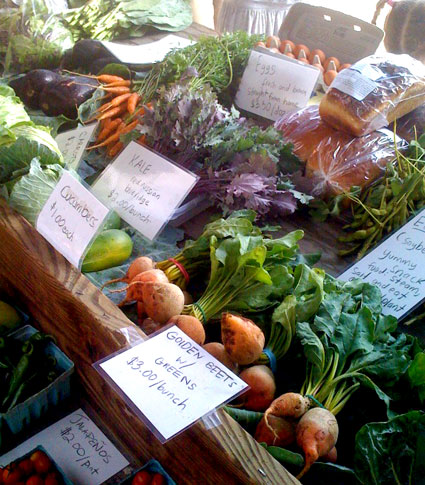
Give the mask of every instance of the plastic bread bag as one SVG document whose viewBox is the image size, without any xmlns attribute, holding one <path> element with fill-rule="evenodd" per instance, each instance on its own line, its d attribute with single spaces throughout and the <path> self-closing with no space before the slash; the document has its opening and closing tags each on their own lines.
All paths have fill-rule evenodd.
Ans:
<svg viewBox="0 0 425 485">
<path fill-rule="evenodd" d="M 63 53 L 72 47 L 74 42 L 71 32 L 65 27 L 60 18 L 52 12 L 51 2 L 24 0 L 18 8 L 10 8 L 6 19 L 0 29 L 4 32 L 7 27 L 7 47 L 5 56 L 2 60 L 4 68 L 4 74 L 22 73 L 39 68 L 52 69 L 59 66 Z"/>
<path fill-rule="evenodd" d="M 338 74 L 320 103 L 319 110 L 322 119 L 336 128 L 356 136 L 361 136 L 386 126 L 393 121 L 403 116 L 413 110 L 425 101 L 425 65 L 407 55 L 386 54 L 385 56 L 371 56 L 364 58 Z"/>
<path fill-rule="evenodd" d="M 319 114 L 319 109 L 317 105 L 308 106 L 300 110 L 287 114 L 275 122 L 275 128 L 278 129 L 286 140 L 294 145 L 293 150 L 294 154 L 304 161 L 306 161 L 321 140 L 336 132 L 333 128 L 322 120 Z"/>
<path fill-rule="evenodd" d="M 388 128 L 392 131 L 396 130 L 397 135 L 402 138 L 409 142 L 414 140 L 422 135 L 425 131 L 425 103 L 391 124 Z"/>
<path fill-rule="evenodd" d="M 333 196 L 349 191 L 352 186 L 366 187 L 384 174 L 387 164 L 396 160 L 394 135 L 390 130 L 382 129 L 358 138 L 342 132 L 337 132 L 323 139 L 310 156 L 306 165 L 306 176 L 312 180 L 312 186 L 311 195 L 327 200 Z M 397 148 L 403 148 L 407 144 L 402 140 L 397 138 Z"/>
</svg>

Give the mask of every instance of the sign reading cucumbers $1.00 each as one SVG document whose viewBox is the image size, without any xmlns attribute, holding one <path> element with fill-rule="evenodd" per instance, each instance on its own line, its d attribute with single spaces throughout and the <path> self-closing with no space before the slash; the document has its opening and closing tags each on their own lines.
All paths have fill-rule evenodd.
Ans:
<svg viewBox="0 0 425 485">
<path fill-rule="evenodd" d="M 69 261 L 75 266 L 79 268 L 86 250 L 98 232 L 109 212 L 108 208 L 103 204 L 86 188 L 68 172 L 64 171 L 60 179 L 40 212 L 36 222 L 36 230 Z"/>
</svg>

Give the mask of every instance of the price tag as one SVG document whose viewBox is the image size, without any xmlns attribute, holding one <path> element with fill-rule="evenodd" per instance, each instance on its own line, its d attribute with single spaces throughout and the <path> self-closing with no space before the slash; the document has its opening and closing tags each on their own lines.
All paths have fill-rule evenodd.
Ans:
<svg viewBox="0 0 425 485">
<path fill-rule="evenodd" d="M 249 386 L 192 340 L 176 326 L 172 326 L 146 341 L 99 363 L 95 364 L 98 370 L 118 387 L 153 426 L 158 438 L 163 442 L 168 440 L 216 408 L 239 394 Z"/>
<path fill-rule="evenodd" d="M 313 91 L 319 75 L 318 69 L 283 56 L 252 50 L 248 63 L 241 80 L 235 100 L 235 104 L 240 108 L 274 121 L 288 113 L 305 107 Z"/>
<path fill-rule="evenodd" d="M 83 154 L 94 132 L 97 127 L 97 123 L 85 126 L 79 125 L 77 128 L 58 134 L 55 139 L 64 158 L 66 164 L 70 168 L 77 170 Z"/>
<path fill-rule="evenodd" d="M 75 266 L 79 268 L 83 256 L 88 246 L 100 228 L 109 211 L 100 201 L 75 178 L 69 172 L 65 171 L 43 207 L 36 221 L 36 229 L 50 243 L 70 262 Z"/>
<path fill-rule="evenodd" d="M 178 166 L 135 142 L 131 142 L 103 172 L 92 187 L 94 194 L 107 205 L 112 208 L 127 222 L 152 241 L 158 234 L 195 184 L 198 179 L 196 175 Z"/>
<path fill-rule="evenodd" d="M 166 54 L 175 48 L 182 48 L 195 43 L 193 41 L 171 34 L 170 34 L 157 41 L 138 45 L 119 44 L 117 43 L 106 41 L 102 41 L 102 43 L 117 59 L 123 63 L 132 64 L 149 64 L 162 61 Z"/>
<path fill-rule="evenodd" d="M 379 287 L 383 294 L 382 305 L 384 314 L 391 314 L 401 319 L 414 309 L 425 297 L 425 209 L 417 215 L 373 250 L 343 273 L 338 278 L 344 281 L 350 281 L 356 278 L 360 278 Z"/>
<path fill-rule="evenodd" d="M 40 432 L 9 452 L 0 456 L 0 466 L 5 466 L 29 452 L 37 446 L 41 445 L 62 470 L 71 482 L 75 485 L 100 485 L 130 464 L 86 414 L 82 409 L 79 409 Z"/>
</svg>

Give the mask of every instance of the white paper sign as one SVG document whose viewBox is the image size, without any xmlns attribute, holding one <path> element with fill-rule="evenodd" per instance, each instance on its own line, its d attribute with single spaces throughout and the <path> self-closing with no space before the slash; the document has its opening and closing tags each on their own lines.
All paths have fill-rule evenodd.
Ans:
<svg viewBox="0 0 425 485">
<path fill-rule="evenodd" d="M 408 313 L 425 298 L 425 209 L 367 255 L 344 272 L 339 278 L 344 281 L 350 281 L 355 278 L 360 278 L 379 287 L 383 296 L 382 305 L 384 314 L 391 314 L 400 319 Z"/>
<path fill-rule="evenodd" d="M 75 178 L 69 172 L 65 171 L 43 207 L 36 221 L 36 229 L 50 243 L 70 262 L 75 266 L 79 267 L 86 249 L 96 234 L 110 210 L 105 206 Z"/>
<path fill-rule="evenodd" d="M 80 125 L 77 128 L 58 134 L 55 139 L 64 158 L 66 164 L 72 169 L 77 170 L 82 156 L 97 126 L 97 122 L 86 126 Z"/>
<path fill-rule="evenodd" d="M 162 441 L 168 440 L 220 405 L 226 402 L 247 388 L 247 384 L 192 340 L 176 326 L 172 326 L 155 336 L 101 363 L 99 367 L 114 382 L 153 425 Z"/>
<path fill-rule="evenodd" d="M 181 168 L 155 153 L 135 142 L 131 142 L 119 155 L 102 173 L 92 187 L 94 193 L 107 205 L 115 210 L 125 221 L 151 240 L 155 238 L 199 178 L 192 173 Z"/>
<path fill-rule="evenodd" d="M 102 43 L 117 59 L 124 63 L 131 64 L 149 64 L 162 61 L 166 54 L 174 48 L 182 48 L 194 43 L 193 41 L 174 35 L 170 34 L 157 41 L 139 45 L 120 44 L 107 41 L 102 41 Z"/>
<path fill-rule="evenodd" d="M 81 408 L 37 434 L 9 452 L 0 457 L 0 466 L 4 466 L 17 459 L 34 449 L 38 445 L 42 446 L 74 485 L 99 485 L 126 467 L 129 463 L 92 421 Z"/>
<path fill-rule="evenodd" d="M 248 63 L 243 75 L 234 103 L 240 108 L 274 121 L 287 113 L 300 109 L 306 106 L 319 76 L 319 70 L 313 67 L 290 59 L 283 56 L 278 57 L 267 53 L 252 50 Z"/>
</svg>

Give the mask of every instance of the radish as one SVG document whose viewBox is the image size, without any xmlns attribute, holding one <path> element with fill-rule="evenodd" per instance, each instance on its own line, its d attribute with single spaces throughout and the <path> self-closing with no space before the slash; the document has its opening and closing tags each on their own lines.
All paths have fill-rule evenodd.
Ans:
<svg viewBox="0 0 425 485">
<path fill-rule="evenodd" d="M 240 400 L 244 409 L 256 411 L 264 411 L 270 405 L 274 398 L 276 387 L 274 376 L 271 370 L 266 365 L 255 365 L 245 369 L 240 374 L 240 378 L 246 382 L 251 388 L 241 396 Z"/>
<path fill-rule="evenodd" d="M 317 459 L 326 455 L 334 448 L 337 441 L 339 429 L 337 421 L 334 415 L 326 409 L 317 407 L 309 410 L 303 415 L 298 423 L 296 430 L 296 439 L 298 446 L 303 449 L 305 456 L 305 465 L 303 469 L 297 477 L 299 480 L 309 470 L 311 466 Z"/>
<path fill-rule="evenodd" d="M 102 285 L 101 290 L 106 286 L 114 283 L 121 282 L 130 283 L 136 275 L 155 268 L 155 264 L 151 258 L 143 256 L 137 258 L 130 264 L 125 276 L 121 278 L 112 279 L 108 281 Z"/>
<path fill-rule="evenodd" d="M 264 442 L 269 446 L 275 446 L 284 447 L 290 445 L 295 441 L 296 435 L 295 433 L 296 425 L 293 421 L 285 418 L 278 417 L 271 415 L 268 419 L 268 424 L 263 416 L 257 426 L 254 437 L 260 443 Z"/>
<path fill-rule="evenodd" d="M 265 342 L 265 337 L 261 329 L 252 321 L 243 317 L 229 313 L 223 313 L 221 320 L 221 334 L 223 344 L 231 359 L 241 365 L 248 365 L 256 361 L 260 356 L 263 350 Z"/>
<path fill-rule="evenodd" d="M 180 315 L 184 307 L 184 296 L 182 290 L 176 285 L 168 283 L 151 282 L 147 282 L 141 285 L 142 289 L 142 300 L 146 314 L 155 321 L 161 324 L 165 324 L 170 318 L 176 315 Z"/>
<path fill-rule="evenodd" d="M 175 324 L 179 328 L 198 344 L 203 345 L 206 337 L 204 327 L 200 321 L 195 317 L 188 315 L 174 315 L 166 324 Z"/>
</svg>

